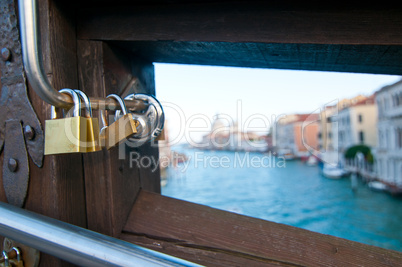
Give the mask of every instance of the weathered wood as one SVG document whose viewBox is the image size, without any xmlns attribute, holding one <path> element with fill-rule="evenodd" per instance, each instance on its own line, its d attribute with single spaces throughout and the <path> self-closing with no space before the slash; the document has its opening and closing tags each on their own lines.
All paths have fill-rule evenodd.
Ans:
<svg viewBox="0 0 402 267">
<path fill-rule="evenodd" d="M 137 149 L 123 146 L 112 148 L 112 150 L 83 154 L 84 164 L 88 228 L 111 236 L 119 236 L 140 188 L 143 187 L 155 192 L 160 192 L 159 172 L 153 173 L 130 162 L 130 153 L 140 153 Z M 154 83 L 146 83 L 143 81 L 154 80 L 153 69 L 147 70 L 141 66 L 148 66 L 148 64 L 140 64 L 133 58 L 129 52 L 120 51 L 100 41 L 78 41 L 79 88 L 91 96 L 104 97 L 111 93 L 124 94 L 132 93 L 133 91 L 154 92 Z M 152 155 L 157 157 L 152 148 L 140 148 L 142 156 Z M 125 149 L 122 155 L 118 153 L 120 149 Z M 135 66 L 138 71 L 133 71 Z M 93 112 L 96 117 L 97 112 Z M 123 155 L 123 159 L 118 158 Z"/>
<path fill-rule="evenodd" d="M 374 45 L 340 45 L 318 44 L 286 44 L 252 43 L 206 42 L 148 41 L 139 41 L 137 42 L 122 42 L 118 44 L 126 49 L 130 50 L 154 62 L 189 64 L 243 67 L 262 68 L 290 69 L 299 70 L 313 70 L 347 72 L 371 73 L 382 74 L 393 74 L 398 75 L 402 74 L 402 67 L 399 65 L 402 60 L 402 46 Z"/>
<path fill-rule="evenodd" d="M 303 3 L 268 3 L 264 1 L 186 1 L 151 5 L 147 4 L 135 3 L 130 6 L 126 5 L 117 5 L 108 3 L 106 7 L 97 8 L 92 5 L 79 11 L 78 35 L 80 39 L 91 39 L 131 41 L 152 41 L 163 40 L 186 41 L 222 42 L 288 43 L 327 44 L 357 44 L 368 45 L 379 44 L 402 45 L 402 37 L 397 33 L 402 31 L 402 10 L 396 7 L 367 5 L 337 7 L 332 5 L 322 5 Z"/>
<path fill-rule="evenodd" d="M 162 252 L 177 256 L 187 260 L 210 266 L 251 266 L 264 264 L 268 265 L 291 266 L 400 266 L 402 259 L 402 253 L 363 244 L 294 227 L 253 218 L 163 196 L 145 191 L 141 191 L 121 235 L 122 239 Z"/>
<path fill-rule="evenodd" d="M 84 186 L 82 159 L 81 155 L 75 154 L 67 155 L 45 156 L 43 168 L 37 168 L 30 158 L 29 162 L 30 176 L 28 194 L 25 208 L 32 211 L 86 228 L 86 220 Z M 41 32 L 42 53 L 44 57 L 44 69 L 52 85 L 57 89 L 78 87 L 76 53 L 76 38 L 74 18 L 74 12 L 67 7 L 47 0 L 38 1 Z M 29 87 L 29 94 L 31 102 L 43 126 L 45 125 L 45 120 L 50 118 L 50 105 L 45 102 Z M 42 253 L 40 266 L 69 266 L 71 265 L 59 259 Z"/>
<path fill-rule="evenodd" d="M 402 9 L 386 6 L 360 5 L 339 7 L 285 2 L 243 1 L 224 2 L 206 1 L 181 1 L 147 4 L 141 1 L 136 1 L 130 5 L 126 2 L 112 5 L 104 0 L 100 7 L 81 8 L 78 17 L 78 36 L 82 39 L 88 39 L 122 41 L 118 44 L 153 62 L 214 65 L 265 68 L 314 70 L 388 74 L 402 74 L 400 63 L 402 59 L 402 37 L 399 33 L 402 29 Z"/>
</svg>

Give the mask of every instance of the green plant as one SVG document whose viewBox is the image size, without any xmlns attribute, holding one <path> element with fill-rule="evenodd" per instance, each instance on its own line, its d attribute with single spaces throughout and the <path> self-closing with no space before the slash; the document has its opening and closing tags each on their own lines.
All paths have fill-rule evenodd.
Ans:
<svg viewBox="0 0 402 267">
<path fill-rule="evenodd" d="M 349 147 L 346 151 L 344 156 L 345 156 L 346 159 L 351 159 L 355 158 L 356 154 L 359 152 L 360 152 L 364 155 L 365 159 L 368 163 L 373 164 L 374 162 L 374 157 L 372 153 L 371 152 L 371 148 L 365 145 L 357 145 L 355 146 Z"/>
</svg>

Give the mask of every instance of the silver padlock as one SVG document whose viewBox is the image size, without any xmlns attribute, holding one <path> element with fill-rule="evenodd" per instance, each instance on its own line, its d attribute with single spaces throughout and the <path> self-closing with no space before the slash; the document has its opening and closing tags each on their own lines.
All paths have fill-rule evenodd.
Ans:
<svg viewBox="0 0 402 267">
<path fill-rule="evenodd" d="M 139 126 L 137 128 L 137 133 L 132 135 L 129 139 L 132 142 L 140 145 L 146 142 L 154 139 L 159 136 L 162 132 L 164 125 L 165 118 L 164 113 L 162 106 L 158 100 L 154 97 L 150 95 L 144 94 L 130 94 L 123 99 L 128 100 L 133 100 L 135 99 L 144 101 L 149 103 L 149 107 L 145 112 L 140 114 L 132 112 L 133 118 L 139 122 Z M 115 119 L 117 119 L 121 116 L 120 111 L 116 111 L 115 115 Z"/>
</svg>

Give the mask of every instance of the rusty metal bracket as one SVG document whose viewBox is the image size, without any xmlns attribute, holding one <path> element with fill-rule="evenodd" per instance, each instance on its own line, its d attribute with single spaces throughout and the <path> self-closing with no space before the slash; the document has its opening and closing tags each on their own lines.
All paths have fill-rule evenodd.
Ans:
<svg viewBox="0 0 402 267">
<path fill-rule="evenodd" d="M 2 0 L 0 3 L 0 27 L 2 34 L 0 41 L 1 57 L 0 64 L 1 74 L 0 117 L 0 154 L 4 146 L 3 169 L 3 184 L 6 196 L 9 203 L 20 207 L 24 205 L 28 189 L 29 175 L 29 166 L 27 150 L 33 162 L 40 168 L 43 163 L 44 140 L 42 127 L 28 98 L 26 82 L 22 60 L 21 47 L 16 10 L 14 0 Z"/>
<path fill-rule="evenodd" d="M 28 190 L 29 174 L 29 168 L 27 152 L 24 141 L 23 133 L 20 121 L 16 120 L 10 120 L 6 122 L 6 132 L 5 137 L 6 139 L 4 152 L 3 171 L 3 184 L 8 202 L 13 205 L 20 207 L 23 207 Z"/>
<path fill-rule="evenodd" d="M 30 102 L 27 93 L 26 80 L 23 67 L 20 38 L 18 26 L 18 21 L 15 4 L 13 0 L 2 0 L 0 3 L 0 27 L 2 34 L 0 41 L 1 55 L 0 65 L 1 73 L 1 82 L 2 86 L 0 100 L 0 153 L 2 150 L 5 142 L 12 142 L 14 141 L 5 139 L 6 121 L 13 120 L 18 120 L 23 128 L 25 139 L 25 144 L 32 161 L 40 168 L 43 163 L 43 148 L 44 140 L 42 127 Z M 8 158 L 4 158 L 4 161 L 8 161 Z M 10 138 L 14 138 L 12 135 Z"/>
</svg>

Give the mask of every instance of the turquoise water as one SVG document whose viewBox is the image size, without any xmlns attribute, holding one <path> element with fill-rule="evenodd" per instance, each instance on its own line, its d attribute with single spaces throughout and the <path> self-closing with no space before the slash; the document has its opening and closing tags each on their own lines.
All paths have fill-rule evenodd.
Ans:
<svg viewBox="0 0 402 267">
<path fill-rule="evenodd" d="M 310 167 L 299 161 L 283 161 L 257 153 L 240 153 L 216 151 L 202 151 L 194 149 L 177 148 L 176 151 L 185 153 L 190 158 L 188 162 L 170 170 L 166 186 L 162 187 L 162 194 L 168 196 L 246 215 L 267 220 L 299 227 L 317 232 L 336 236 L 389 249 L 402 251 L 402 198 L 395 198 L 385 193 L 372 191 L 360 181 L 356 192 L 352 192 L 350 179 L 332 180 L 322 177 L 319 173 L 317 167 Z"/>
</svg>

